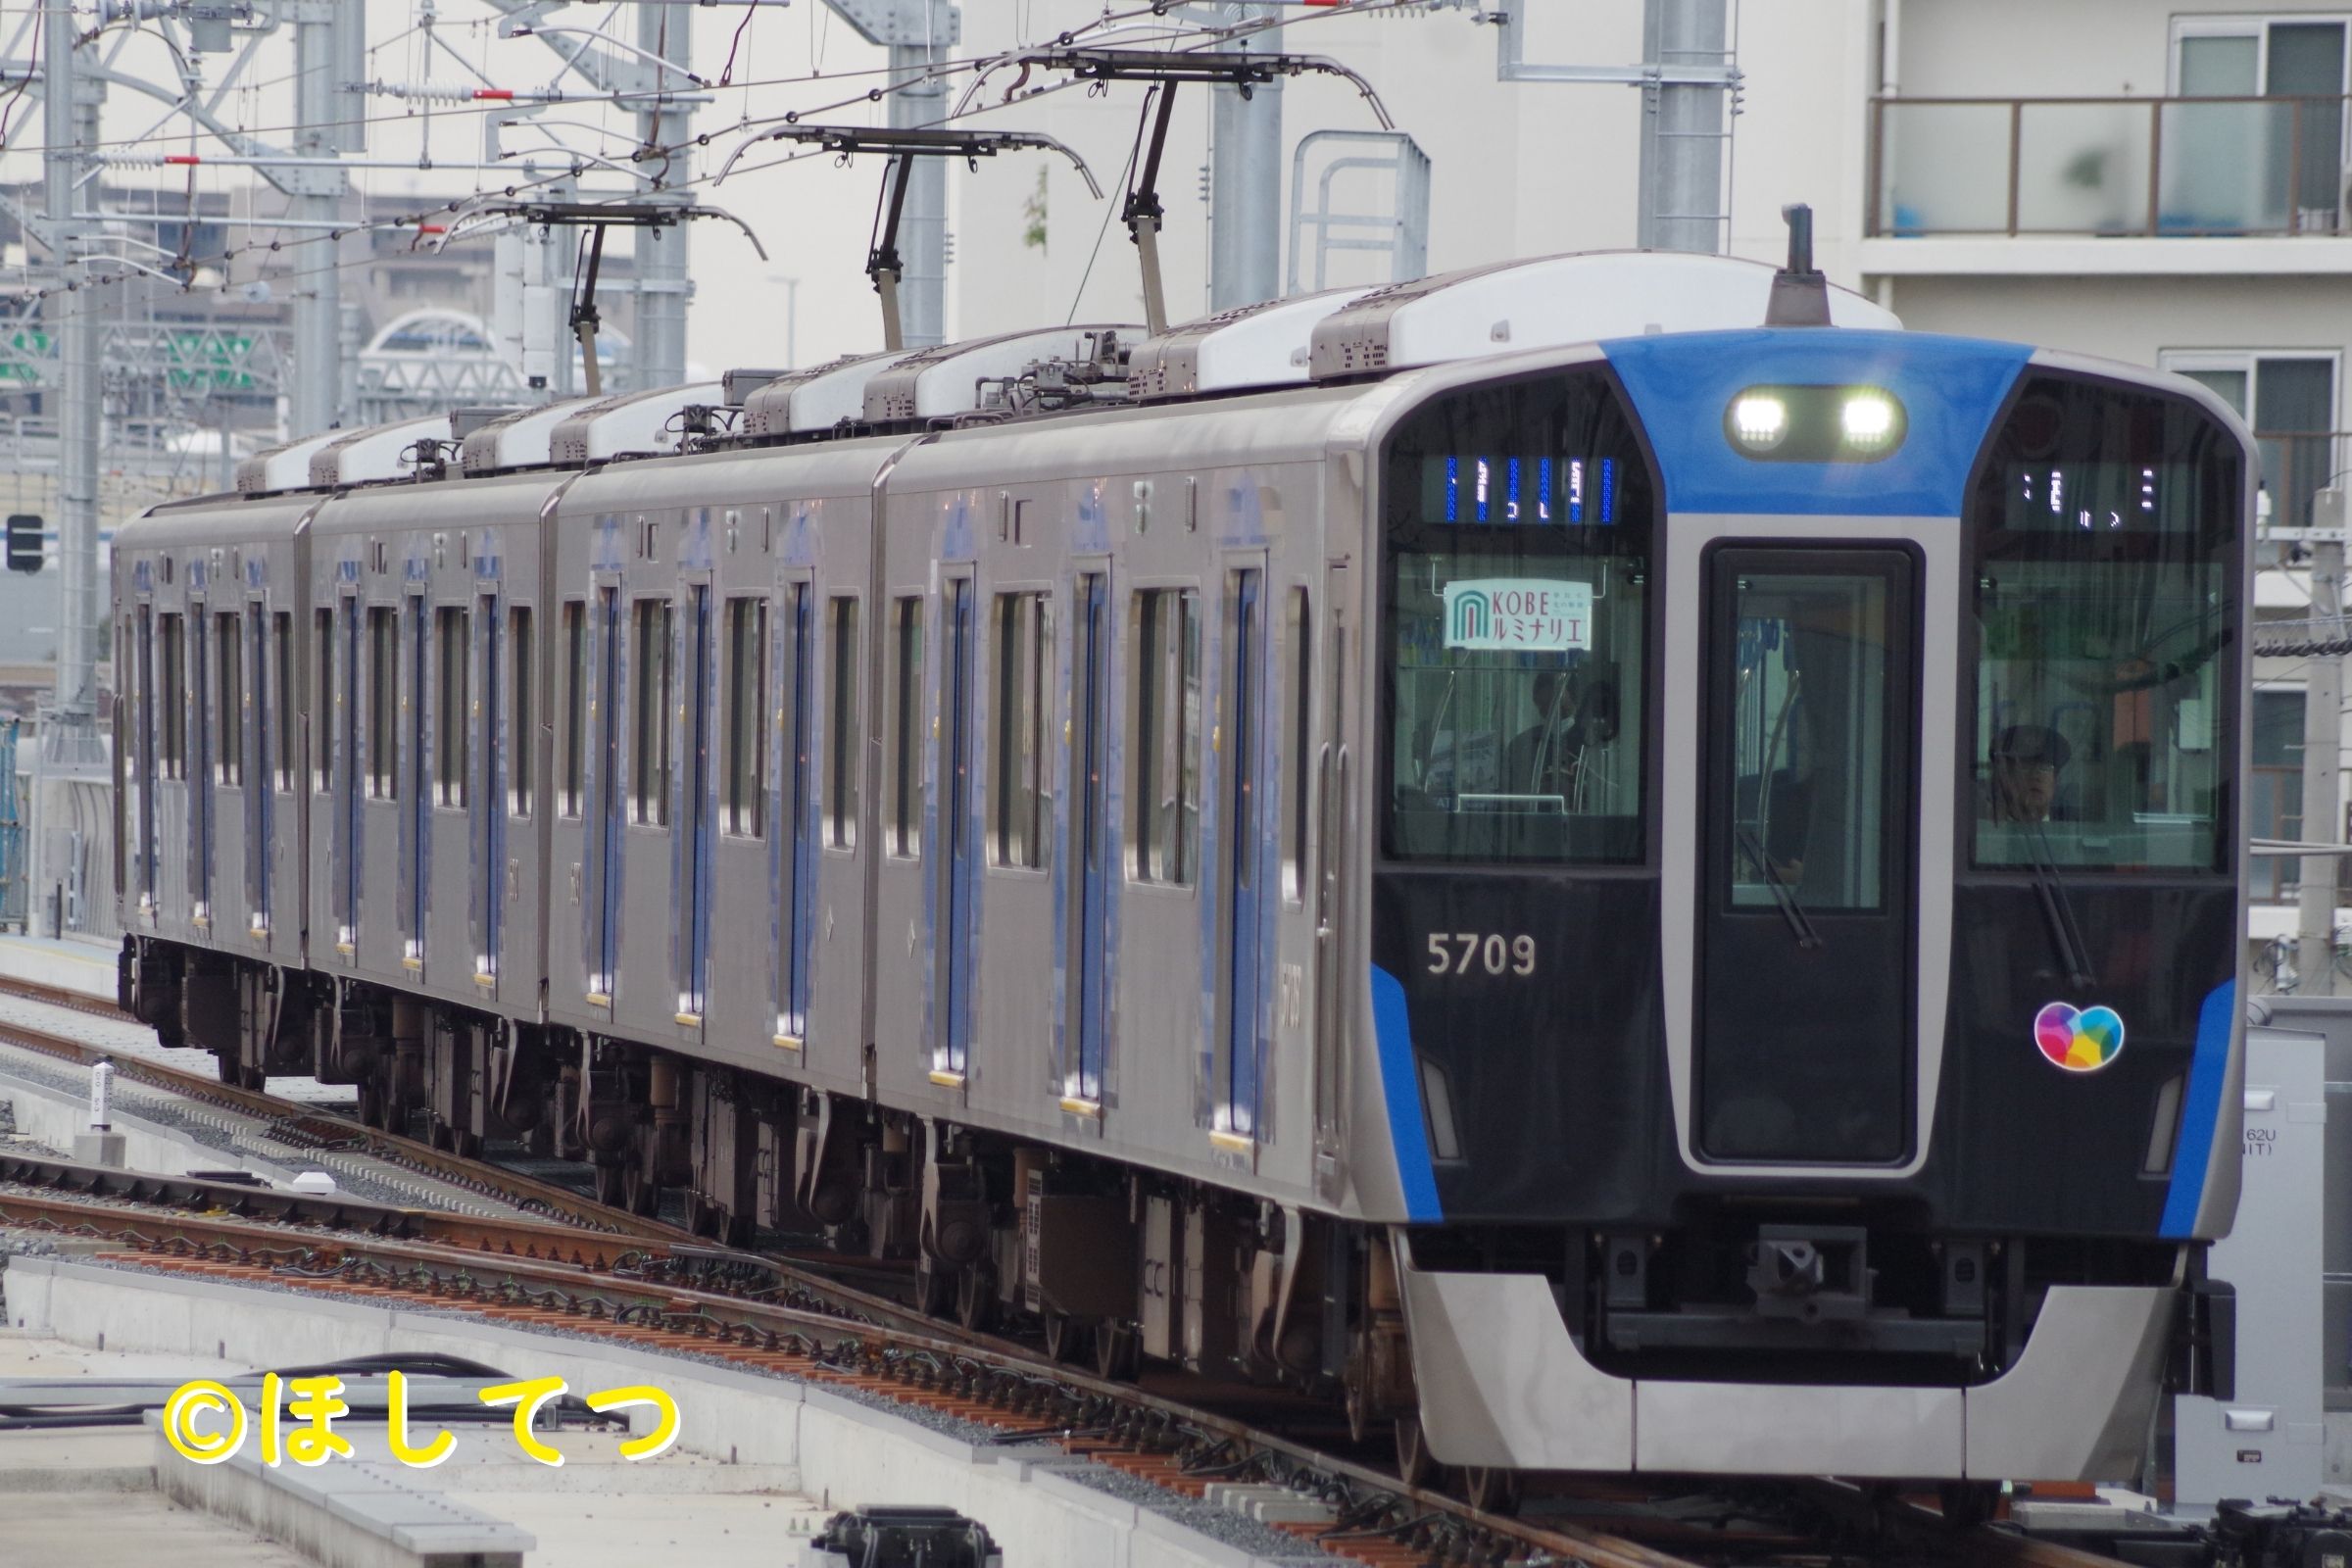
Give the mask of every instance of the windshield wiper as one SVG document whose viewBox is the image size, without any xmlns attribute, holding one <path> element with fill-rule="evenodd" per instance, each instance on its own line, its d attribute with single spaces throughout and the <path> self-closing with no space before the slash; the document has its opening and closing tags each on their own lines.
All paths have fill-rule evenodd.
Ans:
<svg viewBox="0 0 2352 1568">
<path fill-rule="evenodd" d="M 2074 989 L 2088 992 L 2099 984 L 2067 892 L 2049 850 L 2043 824 L 2035 820 L 2024 836 L 2032 856 L 2035 889 L 2057 956 Z"/>
<path fill-rule="evenodd" d="M 1794 892 L 1788 887 L 1749 828 L 1737 826 L 1736 836 L 1740 848 L 1762 873 L 1780 910 L 1794 935 L 1800 948 L 1808 950 L 1822 948 L 1823 942 Z"/>
</svg>

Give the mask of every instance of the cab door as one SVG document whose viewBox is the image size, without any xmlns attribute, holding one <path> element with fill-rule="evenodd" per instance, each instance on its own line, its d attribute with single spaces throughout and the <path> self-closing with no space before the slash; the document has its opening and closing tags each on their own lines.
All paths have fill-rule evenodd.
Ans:
<svg viewBox="0 0 2352 1568">
<path fill-rule="evenodd" d="M 1696 1151 L 1710 1160 L 1894 1164 L 1914 1147 L 1916 793 L 1920 563 L 1911 548 L 1757 547 L 1724 543 L 1705 553 L 1701 747 Z M 1855 975 L 1888 976 L 1892 983 L 1855 986 Z"/>
</svg>

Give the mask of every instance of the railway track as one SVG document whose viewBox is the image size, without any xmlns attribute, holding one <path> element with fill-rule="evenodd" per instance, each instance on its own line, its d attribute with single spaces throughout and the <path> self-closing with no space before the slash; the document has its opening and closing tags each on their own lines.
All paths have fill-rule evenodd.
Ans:
<svg viewBox="0 0 2352 1568">
<path fill-rule="evenodd" d="M 321 1147 L 355 1150 L 509 1202 L 544 1218 L 485 1217 L 294 1194 L 233 1183 L 143 1175 L 26 1155 L 0 1156 L 0 1220 L 110 1244 L 105 1260 L 179 1275 L 287 1287 L 382 1304 L 403 1302 L 718 1358 L 744 1368 L 849 1389 L 970 1420 L 1010 1440 L 1045 1441 L 1195 1499 L 1214 1482 L 1260 1481 L 1321 1501 L 1329 1521 L 1279 1527 L 1339 1559 L 1386 1568 L 1407 1565 L 1583 1564 L 1587 1568 L 1741 1568 L 1846 1561 L 1881 1568 L 2115 1568 L 2109 1560 L 1989 1528 L 1957 1532 L 1931 1510 L 1886 1492 L 1824 1485 L 1744 1489 L 1740 1495 L 1572 1481 L 1541 1484 L 1525 1519 L 1482 1509 L 1346 1453 L 1348 1445 L 1271 1429 L 1250 1413 L 1264 1391 L 1218 1400 L 1180 1377 L 1140 1386 L 1098 1379 L 1021 1344 L 933 1320 L 898 1298 L 847 1285 L 834 1267 L 715 1248 L 677 1227 L 608 1207 L 562 1187 L 148 1058 L 123 1055 L 15 1022 L 0 1025 L 0 1040 L 83 1065 L 107 1057 L 122 1075 L 205 1104 L 316 1128 Z M 120 1018 L 110 1005 L 11 980 L 0 992 Z"/>
</svg>

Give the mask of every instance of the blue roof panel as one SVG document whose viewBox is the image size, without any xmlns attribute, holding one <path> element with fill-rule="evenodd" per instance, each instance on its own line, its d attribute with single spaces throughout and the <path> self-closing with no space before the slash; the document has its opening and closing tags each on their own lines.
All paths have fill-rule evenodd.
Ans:
<svg viewBox="0 0 2352 1568">
<path fill-rule="evenodd" d="M 1761 328 L 1739 331 L 1645 336 L 1608 341 L 1601 346 L 1627 388 L 1660 465 L 1668 512 L 1710 514 L 1956 516 L 1968 474 L 2002 403 L 2033 351 L 2020 345 L 1919 333 L 1828 328 Z M 1908 413 L 1908 438 L 1891 456 L 1874 463 L 1763 462 L 1737 452 L 1724 431 L 1724 413 L 1738 393 L 1753 385 L 1874 385 L 1894 393 Z"/>
</svg>

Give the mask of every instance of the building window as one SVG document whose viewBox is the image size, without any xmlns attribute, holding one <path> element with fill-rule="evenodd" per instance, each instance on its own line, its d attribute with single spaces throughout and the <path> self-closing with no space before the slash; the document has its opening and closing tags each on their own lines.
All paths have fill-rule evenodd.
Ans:
<svg viewBox="0 0 2352 1568">
<path fill-rule="evenodd" d="M 2178 105 L 2163 127 L 2163 194 L 2166 224 L 2176 230 L 2201 232 L 2333 232 L 2344 228 L 2344 135 L 2348 58 L 2346 18 L 2305 15 L 2275 21 L 2256 16 L 2182 17 L 2174 22 L 2173 89 L 2178 98 L 2223 101 Z"/>
<path fill-rule="evenodd" d="M 1045 770 L 1052 705 L 1047 673 L 1052 662 L 1052 635 L 1048 596 L 1037 591 L 997 595 L 995 624 L 996 684 L 991 779 L 991 859 L 996 865 L 1034 868 L 1044 864 L 1047 792 Z"/>
<path fill-rule="evenodd" d="M 893 614 L 890 736 L 890 854 L 903 857 L 920 856 L 922 825 L 922 741 L 923 600 L 911 595 L 895 600 Z"/>
<path fill-rule="evenodd" d="M 1136 881 L 1189 886 L 1195 879 L 1200 808 L 1201 707 L 1199 597 L 1196 590 L 1160 588 L 1140 591 L 1132 596 L 1129 640 L 1133 725 L 1133 781 L 1129 796 L 1129 872 Z"/>
<path fill-rule="evenodd" d="M 588 657 L 585 602 L 571 599 L 562 606 L 565 709 L 564 725 L 561 815 L 574 820 L 582 816 L 584 797 L 584 754 L 587 708 Z"/>
<path fill-rule="evenodd" d="M 2251 694 L 2252 765 L 2248 782 L 2246 830 L 2250 839 L 2302 840 L 2302 769 L 2306 716 L 2305 693 L 2299 689 L 2258 689 Z M 2250 856 L 2247 861 L 2249 898 L 2258 902 L 2291 902 L 2299 896 L 2300 858 L 2282 856 Z"/>
<path fill-rule="evenodd" d="M 767 756 L 768 603 L 764 598 L 729 598 L 724 611 L 724 656 L 726 662 L 725 794 L 722 826 L 726 833 L 755 838 L 763 836 Z"/>
<path fill-rule="evenodd" d="M 238 612 L 223 612 L 215 615 L 215 654 L 218 696 L 213 742 L 217 756 L 215 770 L 219 783 L 233 787 L 243 783 L 242 617 Z"/>
<path fill-rule="evenodd" d="M 514 817 L 527 818 L 532 812 L 535 778 L 535 649 L 532 639 L 534 618 L 530 607 L 515 607 L 510 610 L 510 624 L 512 680 L 510 704 L 511 725 L 505 753 L 511 784 L 510 810 Z"/>
<path fill-rule="evenodd" d="M 854 848 L 859 802 L 860 728 L 858 710 L 858 600 L 844 596 L 830 601 L 830 673 L 828 728 L 830 747 L 827 792 L 828 845 L 834 848 Z"/>
<path fill-rule="evenodd" d="M 370 606 L 368 611 L 368 795 L 374 800 L 397 799 L 397 733 L 399 636 L 397 610 L 387 606 Z"/>
<path fill-rule="evenodd" d="M 464 607 L 444 606 L 434 612 L 437 663 L 435 724 L 434 805 L 460 808 L 466 805 L 469 707 L 469 613 Z"/>
<path fill-rule="evenodd" d="M 668 599 L 644 599 L 636 602 L 633 645 L 637 663 L 633 760 L 632 820 L 643 825 L 667 826 L 669 818 L 669 786 L 672 772 L 671 728 L 670 724 L 673 608 Z"/>
<path fill-rule="evenodd" d="M 2331 352 L 2194 351 L 2164 351 L 2158 364 L 2202 383 L 2232 408 L 2254 431 L 2263 461 L 2257 511 L 2276 526 L 2312 527 L 2313 497 L 2352 465 L 2352 436 L 2341 432 L 2346 421 L 2337 416 L 2338 356 Z"/>
</svg>

